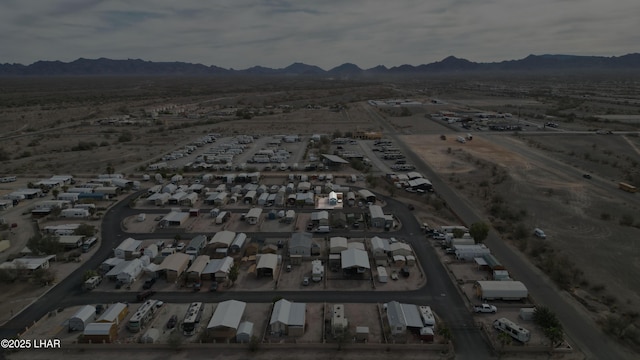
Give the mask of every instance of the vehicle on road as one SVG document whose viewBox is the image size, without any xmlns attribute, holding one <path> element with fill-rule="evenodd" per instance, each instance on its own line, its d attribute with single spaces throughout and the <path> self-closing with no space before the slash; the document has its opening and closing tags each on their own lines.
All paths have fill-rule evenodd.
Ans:
<svg viewBox="0 0 640 360">
<path fill-rule="evenodd" d="M 534 235 L 539 238 L 544 239 L 546 239 L 546 235 L 543 230 L 539 229 L 540 228 L 535 228 L 534 231 Z"/>
<path fill-rule="evenodd" d="M 408 207 L 409 210 L 415 210 L 415 206 L 413 204 L 409 204 Z"/>
<path fill-rule="evenodd" d="M 156 282 L 156 278 L 152 278 L 145 281 L 142 288 L 145 290 L 147 290 L 151 288 L 155 283 Z"/>
<path fill-rule="evenodd" d="M 491 305 L 484 303 L 485 304 L 475 305 L 473 308 L 474 312 L 477 313 L 496 313 L 497 311 L 497 307 L 493 305 Z"/>
<path fill-rule="evenodd" d="M 582 174 L 583 178 L 587 179 L 591 179 L 593 177 L 589 174 L 583 174 L 583 176 Z"/>
<path fill-rule="evenodd" d="M 156 292 L 152 290 L 147 290 L 143 291 L 138 294 L 137 293 L 136 300 L 139 302 L 143 302 L 149 298 L 149 297 L 153 296 Z"/>
<path fill-rule="evenodd" d="M 620 182 L 619 184 L 619 188 L 622 190 L 632 193 L 633 193 L 637 192 L 637 188 L 634 186 L 630 184 L 624 182 Z"/>
</svg>

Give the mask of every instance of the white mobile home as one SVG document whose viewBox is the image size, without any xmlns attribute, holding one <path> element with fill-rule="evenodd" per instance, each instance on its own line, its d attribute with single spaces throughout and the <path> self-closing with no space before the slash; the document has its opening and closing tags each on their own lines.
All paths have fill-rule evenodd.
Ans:
<svg viewBox="0 0 640 360">
<path fill-rule="evenodd" d="M 69 209 L 65 209 L 61 210 L 60 215 L 61 217 L 70 218 L 86 218 L 90 216 L 90 212 L 86 209 L 76 208 L 71 208 Z"/>
</svg>

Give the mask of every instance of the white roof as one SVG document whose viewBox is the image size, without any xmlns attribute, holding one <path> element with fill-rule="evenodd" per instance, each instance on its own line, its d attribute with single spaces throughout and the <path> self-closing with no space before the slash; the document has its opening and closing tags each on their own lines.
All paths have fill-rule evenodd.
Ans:
<svg viewBox="0 0 640 360">
<path fill-rule="evenodd" d="M 330 249 L 332 250 L 337 248 L 339 249 L 346 250 L 348 246 L 347 243 L 347 239 L 344 237 L 331 237 L 330 240 Z"/>
<path fill-rule="evenodd" d="M 161 265 L 161 269 L 167 270 L 180 271 L 184 269 L 188 263 L 190 259 L 190 255 L 183 253 L 175 253 L 166 257 L 163 261 Z"/>
<path fill-rule="evenodd" d="M 285 299 L 281 299 L 275 303 L 270 321 L 270 325 L 279 322 L 285 324 L 289 326 L 305 326 L 306 303 L 295 303 L 288 301 Z"/>
<path fill-rule="evenodd" d="M 241 334 L 252 335 L 253 333 L 253 329 L 254 325 L 253 323 L 248 321 L 244 321 L 239 324 L 237 330 L 237 334 Z"/>
<path fill-rule="evenodd" d="M 366 252 L 362 250 L 358 249 L 351 248 L 341 252 L 341 258 L 342 268 L 362 267 L 369 269 L 370 267 L 368 256 Z"/>
<path fill-rule="evenodd" d="M 109 271 L 105 276 L 117 276 L 122 273 L 127 273 L 137 277 L 138 273 L 139 273 L 137 269 L 142 269 L 143 265 L 142 261 L 138 258 L 128 261 L 124 261 L 118 264 Z"/>
<path fill-rule="evenodd" d="M 93 318 L 93 315 L 94 317 L 96 313 L 96 309 L 94 306 L 90 305 L 85 305 L 76 312 L 70 319 L 78 318 L 85 322 L 89 319 Z"/>
<path fill-rule="evenodd" d="M 227 256 L 227 257 L 220 259 L 211 259 L 204 269 L 201 273 L 204 274 L 214 274 L 220 272 L 228 273 L 233 265 L 234 262 L 232 257 Z"/>
<path fill-rule="evenodd" d="M 371 243 L 372 251 L 375 251 L 374 252 L 378 250 L 380 251 L 387 252 L 389 251 L 389 240 L 384 238 L 381 238 L 377 236 L 375 236 L 371 238 Z"/>
<path fill-rule="evenodd" d="M 88 335 L 110 335 L 110 331 L 113 326 L 115 326 L 115 323 L 108 322 L 110 323 L 90 323 L 85 326 L 84 330 L 83 335 L 87 336 Z"/>
<path fill-rule="evenodd" d="M 193 272 L 202 273 L 202 272 L 206 267 L 209 261 L 210 261 L 210 257 L 207 255 L 200 255 L 193 261 L 192 265 L 188 268 L 187 272 Z"/>
<path fill-rule="evenodd" d="M 231 328 L 237 330 L 246 307 L 246 303 L 241 301 L 233 300 L 230 300 L 219 303 L 207 327 L 209 329 L 221 327 Z"/>
<path fill-rule="evenodd" d="M 483 291 L 486 290 L 496 291 L 501 290 L 516 290 L 527 291 L 526 286 L 522 282 L 518 281 L 494 281 L 490 280 L 488 281 L 477 281 L 478 284 Z"/>
<path fill-rule="evenodd" d="M 49 256 L 34 258 L 19 258 L 15 259 L 11 262 L 5 262 L 0 265 L 0 269 L 14 269 L 18 266 L 29 270 L 34 270 L 39 268 L 49 261 L 50 259 L 55 258 L 55 255 L 49 255 Z"/>
<path fill-rule="evenodd" d="M 115 257 L 113 257 L 105 260 L 102 264 L 105 265 L 111 266 L 115 266 L 125 261 L 124 259 Z"/>
<path fill-rule="evenodd" d="M 218 232 L 213 236 L 209 242 L 209 245 L 214 244 L 222 244 L 226 246 L 224 247 L 229 247 L 235 238 L 236 234 L 235 232 L 229 231 L 227 230 L 223 230 Z"/>
<path fill-rule="evenodd" d="M 396 301 L 390 301 L 387 306 L 387 315 L 389 323 L 392 328 L 396 325 L 403 325 L 407 327 L 421 328 L 424 327 L 420 313 L 418 309 L 417 305 L 409 304 L 402 304 Z"/>
<path fill-rule="evenodd" d="M 389 244 L 389 250 L 392 252 L 400 250 L 406 251 L 410 253 L 412 252 L 411 247 L 409 244 L 399 242 L 395 242 L 397 243 Z"/>
<path fill-rule="evenodd" d="M 142 242 L 141 240 L 136 240 L 130 237 L 121 242 L 116 249 L 124 251 L 130 251 L 132 252 L 137 250 L 141 246 Z"/>
<path fill-rule="evenodd" d="M 289 242 L 289 247 L 292 248 L 302 247 L 305 248 L 311 248 L 313 235 L 311 233 L 303 232 L 295 232 L 297 233 L 292 233 L 291 238 Z"/>
<path fill-rule="evenodd" d="M 185 212 L 178 212 L 172 211 L 163 218 L 163 220 L 170 222 L 181 222 L 185 220 L 185 219 L 189 217 L 189 213 Z"/>
<path fill-rule="evenodd" d="M 117 303 L 110 305 L 101 315 L 97 321 L 115 322 L 119 314 L 127 307 L 126 304 L 122 303 Z"/>
<path fill-rule="evenodd" d="M 369 206 L 370 214 L 371 218 L 380 218 L 384 217 L 384 213 L 382 209 L 379 205 L 371 205 Z"/>
<path fill-rule="evenodd" d="M 274 254 L 270 254 L 269 253 L 265 254 L 261 254 L 256 267 L 257 269 L 264 268 L 270 268 L 274 270 L 277 268 L 277 263 L 278 255 Z"/>
<path fill-rule="evenodd" d="M 262 208 L 256 207 L 254 207 L 249 210 L 246 215 L 247 218 L 258 218 L 262 213 Z"/>
</svg>

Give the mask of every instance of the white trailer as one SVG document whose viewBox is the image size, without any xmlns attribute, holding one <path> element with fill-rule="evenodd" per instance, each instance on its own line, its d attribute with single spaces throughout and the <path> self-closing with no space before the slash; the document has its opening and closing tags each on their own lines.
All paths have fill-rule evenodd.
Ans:
<svg viewBox="0 0 640 360">
<path fill-rule="evenodd" d="M 515 339 L 521 342 L 525 343 L 530 340 L 530 331 L 522 327 L 510 320 L 505 318 L 501 318 L 494 321 L 493 325 L 495 329 L 506 333 Z"/>
<path fill-rule="evenodd" d="M 522 282 L 518 281 L 496 281 L 489 280 L 485 281 L 476 281 L 476 292 L 478 297 L 482 300 L 521 300 L 528 297 L 528 290 Z"/>
</svg>

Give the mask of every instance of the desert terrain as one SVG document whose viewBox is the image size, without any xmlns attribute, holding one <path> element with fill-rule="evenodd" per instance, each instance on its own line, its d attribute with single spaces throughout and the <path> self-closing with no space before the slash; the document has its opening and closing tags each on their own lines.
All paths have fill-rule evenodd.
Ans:
<svg viewBox="0 0 640 360">
<path fill-rule="evenodd" d="M 67 79 L 7 79 L 0 90 L 0 174 L 35 180 L 59 173 L 90 178 L 111 168 L 133 179 L 140 178 L 149 164 L 159 161 L 161 156 L 207 133 L 264 135 L 289 134 L 345 134 L 360 131 L 380 131 L 384 128 L 363 110 L 370 99 L 412 99 L 425 105 L 375 109 L 413 151 L 452 188 L 475 207 L 499 233 L 587 309 L 606 331 L 633 348 L 640 346 L 637 310 L 640 305 L 640 248 L 636 245 L 640 235 L 640 201 L 637 195 L 617 190 L 618 181 L 640 186 L 640 145 L 638 113 L 638 83 L 630 80 L 620 85 L 619 79 L 565 79 L 561 84 L 550 79 L 449 79 L 440 78 L 394 84 L 388 83 L 293 79 L 272 82 L 260 79 L 138 78 L 94 79 L 71 78 Z M 462 118 L 473 113 L 513 114 L 513 118 L 493 121 L 518 123 L 519 131 L 493 131 L 476 120 L 469 130 L 429 115 L 441 112 L 453 112 Z M 455 217 L 404 192 L 392 196 L 415 202 L 417 218 L 442 226 Z M 374 189 L 389 194 L 380 169 L 371 172 L 381 177 Z M 543 228 L 548 236 L 546 242 L 532 236 L 532 228 Z M 14 189 L 11 184 L 0 184 L 0 197 Z M 474 138 L 463 144 L 455 139 L 468 133 Z M 13 236 L 6 227 L 0 233 L 3 239 Z M 201 174 L 175 169 L 190 177 Z M 612 130 L 614 134 L 597 134 L 598 130 Z M 559 128 L 546 127 L 547 122 L 557 123 Z"/>
</svg>

